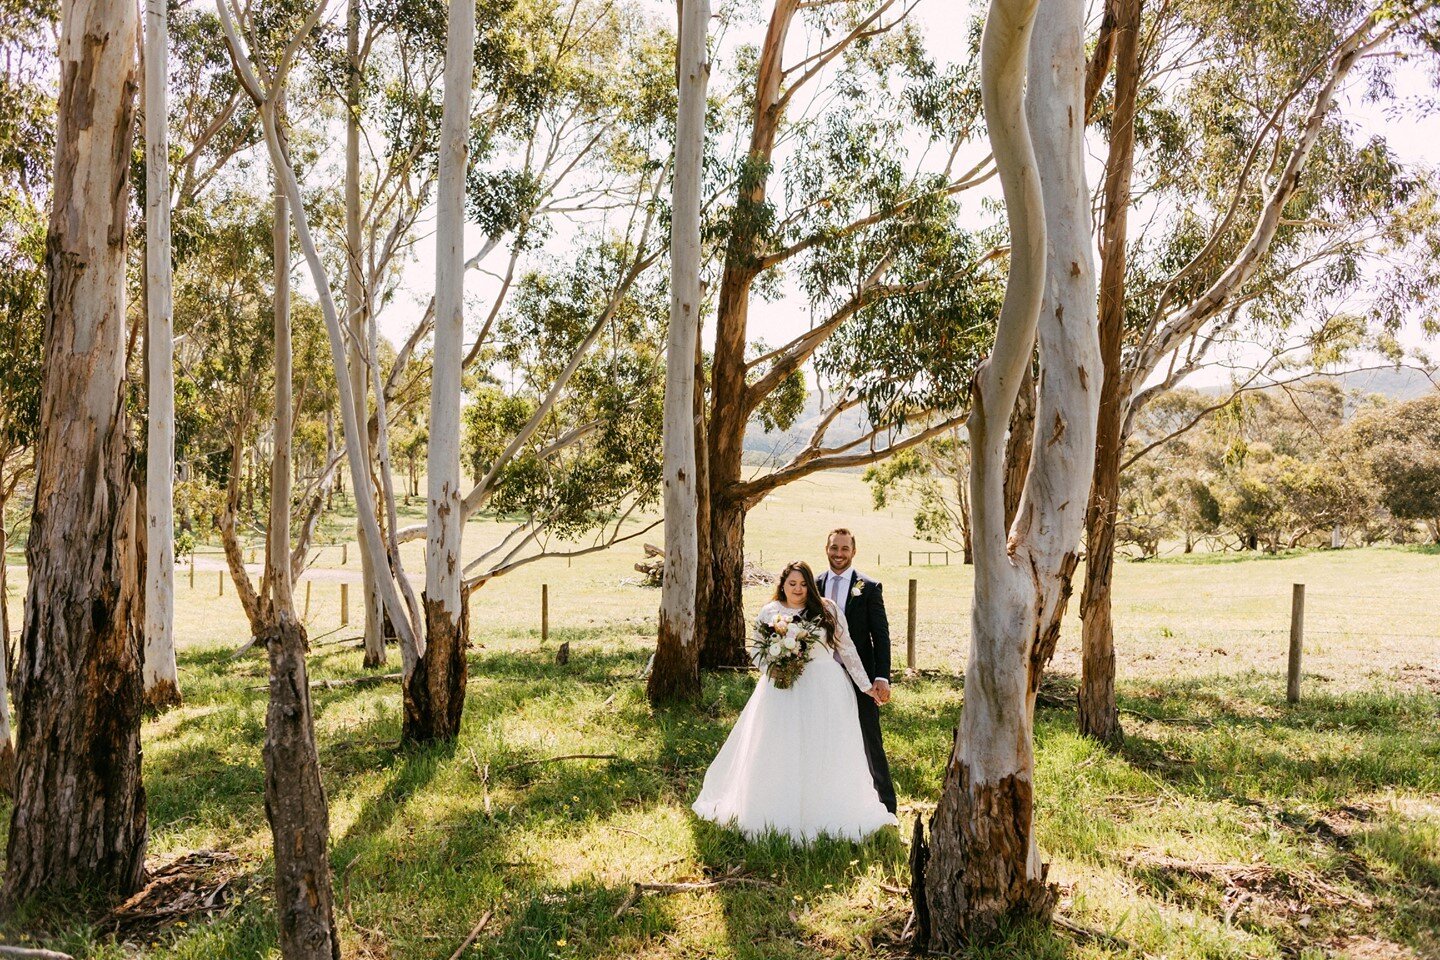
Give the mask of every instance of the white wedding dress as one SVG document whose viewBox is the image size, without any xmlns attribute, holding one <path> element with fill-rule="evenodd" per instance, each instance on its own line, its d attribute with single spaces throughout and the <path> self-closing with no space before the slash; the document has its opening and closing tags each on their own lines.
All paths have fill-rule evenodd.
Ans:
<svg viewBox="0 0 1440 960">
<path fill-rule="evenodd" d="M 842 662 L 837 662 L 830 647 L 817 642 L 811 649 L 809 661 L 797 681 L 788 689 L 779 689 L 763 674 L 729 736 L 706 773 L 702 789 L 692 808 L 702 818 L 737 828 L 752 840 L 773 831 L 803 843 L 824 835 L 856 841 L 898 820 L 882 804 L 874 787 L 861 734 L 854 687 L 867 692 L 872 685 L 849 636 L 844 618 L 829 600 L 823 600 L 839 627 L 836 648 Z M 760 610 L 760 618 L 799 612 L 773 600 Z"/>
</svg>

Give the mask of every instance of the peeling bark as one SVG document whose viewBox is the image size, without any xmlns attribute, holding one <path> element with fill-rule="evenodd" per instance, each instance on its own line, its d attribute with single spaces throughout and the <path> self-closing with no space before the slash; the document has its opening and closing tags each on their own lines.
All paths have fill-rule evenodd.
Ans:
<svg viewBox="0 0 1440 960">
<path fill-rule="evenodd" d="M 16 682 L 19 716 L 14 793 L 3 893 L 6 911 L 35 896 L 87 890 L 122 896 L 138 888 L 143 874 L 148 824 L 141 773 L 142 643 L 133 618 L 140 597 L 138 523 L 125 406 L 126 295 L 125 280 L 126 221 L 136 88 L 136 5 L 124 0 L 68 0 L 62 7 L 54 190 L 46 253 L 49 286 L 32 520 L 27 549 L 29 579 Z"/>
</svg>

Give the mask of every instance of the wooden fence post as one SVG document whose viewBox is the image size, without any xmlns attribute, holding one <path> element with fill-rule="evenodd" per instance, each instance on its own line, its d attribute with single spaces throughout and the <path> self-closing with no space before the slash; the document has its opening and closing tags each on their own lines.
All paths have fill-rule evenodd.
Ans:
<svg viewBox="0 0 1440 960">
<path fill-rule="evenodd" d="M 196 567 L 193 554 L 192 553 L 189 571 L 189 587 L 194 590 L 195 584 L 195 573 Z"/>
<path fill-rule="evenodd" d="M 341 626 L 349 625 L 349 587 L 348 582 L 341 582 L 340 586 L 341 608 Z"/>
<path fill-rule="evenodd" d="M 908 551 L 907 566 L 913 566 L 913 559 L 914 551 Z"/>
<path fill-rule="evenodd" d="M 223 597 L 224 593 L 224 587 L 225 571 L 221 570 L 217 571 L 218 589 L 217 597 Z"/>
<path fill-rule="evenodd" d="M 907 668 L 911 670 L 916 669 L 916 639 L 917 617 L 917 579 L 909 579 L 908 590 L 907 636 Z"/>
<path fill-rule="evenodd" d="M 307 579 L 305 582 L 305 596 L 303 617 L 307 620 L 310 614 L 311 598 L 312 581 Z"/>
<path fill-rule="evenodd" d="M 541 611 L 541 630 L 542 642 L 547 641 L 549 632 L 549 601 L 548 584 L 542 584 Z"/>
<path fill-rule="evenodd" d="M 348 563 L 348 542 L 342 542 L 342 567 Z"/>
<path fill-rule="evenodd" d="M 1300 699 L 1300 686 L 1304 617 L 1305 584 L 1297 583 L 1293 585 L 1288 665 L 1287 698 L 1288 703 L 1298 703 Z"/>
</svg>

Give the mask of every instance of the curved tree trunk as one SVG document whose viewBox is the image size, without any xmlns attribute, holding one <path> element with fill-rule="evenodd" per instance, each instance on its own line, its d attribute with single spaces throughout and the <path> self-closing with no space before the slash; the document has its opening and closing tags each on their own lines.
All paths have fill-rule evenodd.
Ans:
<svg viewBox="0 0 1440 960">
<path fill-rule="evenodd" d="M 1086 568 L 1080 608 L 1082 623 L 1082 673 L 1077 699 L 1079 729 L 1081 733 L 1106 743 L 1118 743 L 1123 737 L 1115 696 L 1115 661 L 1112 612 L 1112 592 L 1117 512 L 1126 415 L 1125 376 L 1121 361 L 1125 312 L 1126 230 L 1131 191 L 1135 139 L 1134 125 L 1140 68 L 1139 35 L 1141 0 L 1115 0 L 1113 38 L 1115 49 L 1115 102 L 1104 188 L 1104 208 L 1100 245 L 1099 339 L 1104 372 L 1101 389 L 1094 476 L 1086 516 Z"/>
<path fill-rule="evenodd" d="M 449 8 L 437 195 L 435 322 L 428 450 L 427 489 L 428 496 L 425 593 L 426 649 L 406 681 L 403 739 L 409 742 L 452 741 L 459 735 L 466 684 L 467 608 L 462 591 L 461 551 L 463 527 L 460 482 L 461 381 L 464 331 L 463 292 L 464 263 L 465 187 L 476 12 L 472 3 L 452 3 Z"/>
<path fill-rule="evenodd" d="M 147 425 L 146 488 L 145 649 L 143 667 L 146 708 L 155 712 L 180 703 L 174 632 L 174 517 L 173 494 L 175 413 L 174 409 L 173 316 L 171 269 L 170 185 L 168 143 L 168 14 L 166 0 L 147 0 L 144 38 L 146 183 L 146 301 Z"/>
<path fill-rule="evenodd" d="M 1098 371 L 1093 270 L 1083 149 L 1084 44 L 1082 0 L 1048 0 L 1037 22 L 1035 0 L 993 0 L 982 40 L 982 87 L 986 119 L 1001 176 L 1012 240 L 1011 269 L 993 351 L 974 378 L 970 420 L 976 572 L 966 698 L 928 843 L 916 851 L 923 870 L 922 941 L 947 952 L 988 938 L 1009 918 L 1047 917 L 1056 900 L 1033 835 L 1033 710 L 1041 675 L 1057 641 L 1083 519 L 1080 509 L 1092 469 L 1097 399 L 1088 385 Z M 1039 326 L 1040 376 L 1030 464 L 1013 526 L 1005 525 L 1005 437 Z"/>
<path fill-rule="evenodd" d="M 3 895 L 7 911 L 34 896 L 83 889 L 114 896 L 134 891 L 142 879 L 147 831 L 140 748 L 142 638 L 134 626 L 134 605 L 140 602 L 138 535 L 124 394 L 126 221 L 136 85 L 136 4 L 122 0 L 68 0 L 62 5 L 54 191 L 46 254 L 49 288 L 32 522 L 27 548 L 29 583 L 17 678 L 19 717 L 15 787 Z"/>
<path fill-rule="evenodd" d="M 697 699 L 701 693 L 696 613 L 699 558 L 698 537 L 697 451 L 695 423 L 695 357 L 699 335 L 701 245 L 700 203 L 709 63 L 706 48 L 710 9 L 708 0 L 686 0 L 681 4 L 677 52 L 678 102 L 674 169 L 672 178 L 671 297 L 668 333 L 663 448 L 665 539 L 664 573 L 655 660 L 647 686 L 651 703 Z"/>
</svg>

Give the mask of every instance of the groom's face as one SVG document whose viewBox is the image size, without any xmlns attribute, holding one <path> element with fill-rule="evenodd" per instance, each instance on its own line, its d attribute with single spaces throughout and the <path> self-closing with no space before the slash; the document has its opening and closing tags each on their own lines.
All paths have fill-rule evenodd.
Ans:
<svg viewBox="0 0 1440 960">
<path fill-rule="evenodd" d="M 830 568 L 833 572 L 839 573 L 849 568 L 853 560 L 855 549 L 853 537 L 842 534 L 836 534 L 829 538 L 826 549 Z"/>
</svg>

